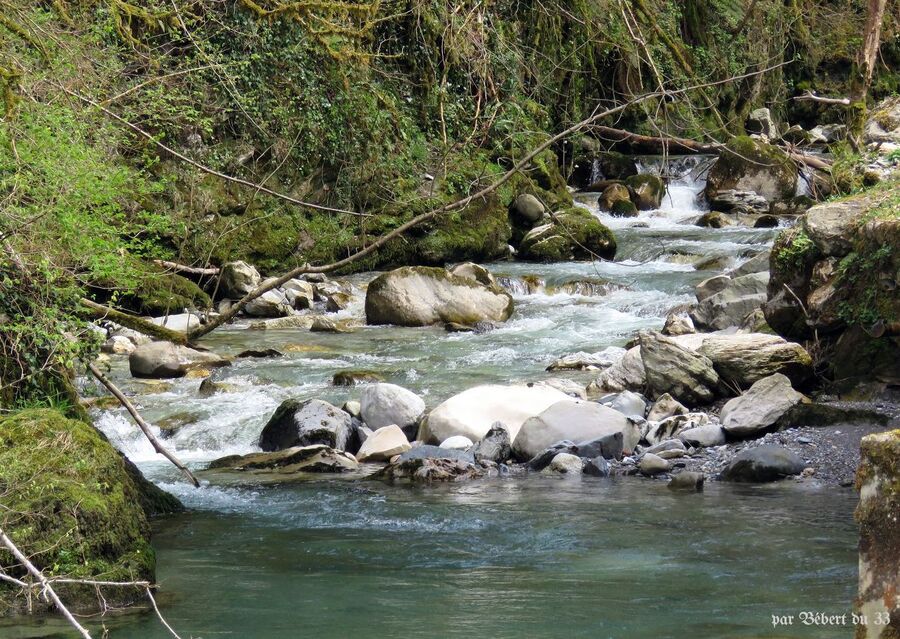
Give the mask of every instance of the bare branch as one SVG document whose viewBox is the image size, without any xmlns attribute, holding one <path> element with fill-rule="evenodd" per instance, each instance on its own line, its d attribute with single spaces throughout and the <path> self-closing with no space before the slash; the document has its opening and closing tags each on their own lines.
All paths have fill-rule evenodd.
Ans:
<svg viewBox="0 0 900 639">
<path fill-rule="evenodd" d="M 819 96 L 812 92 L 807 90 L 805 94 L 793 97 L 793 100 L 798 101 L 810 101 L 828 104 L 837 104 L 847 106 L 849 106 L 851 102 L 849 98 L 831 98 Z"/>
</svg>

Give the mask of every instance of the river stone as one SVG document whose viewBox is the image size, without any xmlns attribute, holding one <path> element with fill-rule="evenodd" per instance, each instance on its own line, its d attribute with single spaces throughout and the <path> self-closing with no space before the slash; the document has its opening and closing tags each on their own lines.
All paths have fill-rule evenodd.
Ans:
<svg viewBox="0 0 900 639">
<path fill-rule="evenodd" d="M 182 333 L 186 333 L 200 327 L 201 323 L 200 317 L 194 313 L 181 313 L 150 318 L 149 321 L 158 326 L 164 327 L 170 330 Z"/>
<path fill-rule="evenodd" d="M 718 424 L 708 424 L 686 429 L 680 432 L 678 437 L 689 446 L 698 447 L 711 447 L 725 444 L 726 440 L 725 430 Z"/>
<path fill-rule="evenodd" d="M 720 292 L 726 288 L 731 281 L 730 277 L 726 275 L 717 275 L 704 280 L 695 286 L 695 296 L 698 302 L 702 302 L 713 295 Z"/>
<path fill-rule="evenodd" d="M 728 272 L 728 276 L 734 279 L 746 275 L 769 271 L 769 267 L 771 251 L 767 250 L 752 257 L 735 268 Z"/>
<path fill-rule="evenodd" d="M 653 332 L 641 332 L 640 337 L 640 350 L 646 373 L 647 384 L 653 394 L 658 395 L 667 392 L 678 400 L 692 404 L 702 404 L 712 402 L 719 386 L 719 377 L 708 358 L 680 345 L 672 339 Z"/>
<path fill-rule="evenodd" d="M 351 435 L 351 427 L 352 423 L 350 415 L 327 402 L 316 399 L 302 401 L 289 399 L 281 403 L 264 427 L 260 436 L 259 445 L 263 451 L 270 452 L 298 446 L 325 445 L 338 450 L 344 450 Z"/>
<path fill-rule="evenodd" d="M 219 293 L 221 297 L 237 300 L 253 290 L 260 284 L 261 277 L 257 269 L 243 261 L 225 263 L 220 269 L 219 282 Z"/>
<path fill-rule="evenodd" d="M 667 439 L 647 448 L 645 452 L 660 455 L 660 453 L 667 451 L 673 451 L 685 452 L 686 448 L 683 442 L 679 439 Z"/>
<path fill-rule="evenodd" d="M 471 462 L 442 458 L 414 458 L 406 459 L 400 458 L 372 476 L 391 481 L 407 480 L 416 483 L 453 482 L 474 479 L 484 476 L 486 472 L 484 468 Z"/>
<path fill-rule="evenodd" d="M 475 446 L 472 452 L 476 461 L 489 461 L 498 463 L 502 463 L 510 459 L 512 454 L 511 444 L 508 431 L 502 423 L 496 421 L 487 433 Z"/>
<path fill-rule="evenodd" d="M 617 202 L 631 202 L 630 195 L 628 188 L 622 184 L 614 183 L 606 187 L 603 191 L 598 200 L 598 205 L 601 211 L 609 212 L 612 211 Z"/>
<path fill-rule="evenodd" d="M 358 462 L 348 453 L 335 450 L 324 445 L 311 445 L 313 446 L 293 447 L 274 452 L 253 453 L 246 455 L 233 455 L 213 460 L 208 467 L 208 471 L 214 469 L 258 472 L 276 472 L 280 474 L 305 473 L 313 472 L 322 473 L 334 473 L 358 470 Z"/>
<path fill-rule="evenodd" d="M 101 345 L 101 352 L 111 354 L 130 354 L 136 349 L 136 345 L 127 337 L 120 335 L 114 335 Z"/>
<path fill-rule="evenodd" d="M 220 367 L 229 365 L 229 361 L 212 353 L 193 349 L 186 346 L 178 345 L 167 342 L 151 342 L 137 347 L 129 356 L 129 366 L 132 376 L 140 378 L 176 378 L 185 376 L 188 372 L 194 369 Z"/>
<path fill-rule="evenodd" d="M 609 464 L 605 458 L 601 456 L 597 456 L 585 461 L 583 467 L 583 474 L 596 477 L 606 477 L 610 476 L 610 468 Z"/>
<path fill-rule="evenodd" d="M 697 352 L 709 358 L 722 379 L 741 388 L 746 388 L 763 378 L 776 373 L 784 374 L 796 384 L 805 383 L 813 374 L 812 359 L 808 352 L 799 344 L 787 341 L 780 336 L 761 333 L 746 333 L 748 334 L 708 335 L 703 341 Z"/>
<path fill-rule="evenodd" d="M 546 369 L 547 371 L 564 370 L 602 370 L 610 367 L 622 359 L 627 351 L 623 348 L 617 347 L 607 347 L 601 351 L 593 353 L 589 353 L 582 351 L 559 358 L 549 365 Z"/>
<path fill-rule="evenodd" d="M 284 317 L 292 314 L 292 306 L 285 294 L 277 288 L 264 293 L 244 306 L 243 312 L 248 315 L 255 317 Z"/>
<path fill-rule="evenodd" d="M 445 440 L 438 446 L 441 448 L 461 450 L 467 450 L 474 446 L 473 442 L 467 437 L 456 435 Z"/>
<path fill-rule="evenodd" d="M 648 476 L 653 476 L 659 474 L 668 472 L 671 467 L 670 462 L 652 453 L 646 453 L 640 458 L 639 467 L 641 473 Z"/>
<path fill-rule="evenodd" d="M 366 319 L 368 324 L 394 324 L 404 326 L 424 326 L 443 323 L 473 324 L 484 321 L 502 322 L 509 318 L 514 308 L 512 297 L 498 287 L 488 287 L 463 277 L 453 275 L 444 269 L 424 267 L 403 267 L 378 276 L 368 286 L 365 302 Z"/>
<path fill-rule="evenodd" d="M 690 313 L 691 318 L 697 327 L 713 330 L 720 330 L 734 326 L 739 326 L 744 318 L 751 312 L 765 304 L 769 276 L 768 272 L 760 272 L 742 276 L 734 279 L 729 279 L 721 290 L 699 301 L 699 303 Z"/>
<path fill-rule="evenodd" d="M 667 486 L 672 489 L 677 490 L 687 490 L 698 491 L 702 490 L 705 479 L 705 474 L 698 472 L 684 471 L 671 476 L 670 480 Z"/>
<path fill-rule="evenodd" d="M 860 219 L 867 211 L 871 205 L 866 199 L 848 199 L 842 201 L 819 204 L 809 209 L 804 216 L 800 218 L 800 227 L 812 241 L 821 253 L 827 256 L 842 257 L 848 254 L 853 248 L 853 242 Z"/>
<path fill-rule="evenodd" d="M 707 197 L 714 197 L 716 192 L 730 189 L 755 192 L 770 202 L 790 199 L 795 195 L 798 177 L 798 169 L 791 159 L 777 147 L 745 136 L 740 136 L 730 140 L 708 172 L 705 190 Z"/>
<path fill-rule="evenodd" d="M 677 437 L 683 432 L 687 430 L 703 426 L 709 423 L 709 417 L 704 413 L 690 413 L 682 415 L 677 415 L 667 418 L 656 424 L 651 425 L 644 438 L 649 444 L 654 445 L 667 440 Z"/>
<path fill-rule="evenodd" d="M 764 135 L 771 140 L 776 140 L 779 136 L 778 128 L 768 107 L 760 107 L 750 112 L 745 124 L 745 130 L 750 134 L 760 134 Z"/>
<path fill-rule="evenodd" d="M 498 385 L 484 385 L 471 388 L 448 399 L 431 411 L 418 438 L 426 442 L 439 442 L 455 435 L 462 435 L 478 443 L 496 422 L 502 422 L 507 428 L 511 441 L 515 440 L 523 421 L 540 413 L 556 402 L 572 400 L 565 394 L 548 386 L 535 384 L 531 386 L 521 385 L 504 386 Z"/>
<path fill-rule="evenodd" d="M 722 474 L 723 480 L 738 482 L 771 482 L 789 476 L 799 475 L 803 470 L 805 465 L 802 459 L 790 450 L 782 446 L 771 444 L 766 444 L 757 447 L 743 450 L 727 465 Z"/>
<path fill-rule="evenodd" d="M 672 336 L 695 333 L 696 331 L 692 321 L 688 315 L 681 313 L 670 313 L 666 318 L 662 331 L 663 335 Z"/>
<path fill-rule="evenodd" d="M 356 455 L 357 460 L 361 462 L 387 461 L 396 455 L 400 455 L 410 450 L 410 444 L 404 432 L 396 425 L 389 425 L 376 429 L 367 436 Z"/>
<path fill-rule="evenodd" d="M 450 274 L 473 281 L 486 286 L 495 286 L 496 282 L 492 274 L 483 266 L 470 262 L 466 262 L 457 265 L 450 269 Z"/>
<path fill-rule="evenodd" d="M 644 398 L 637 393 L 630 391 L 624 390 L 608 400 L 602 400 L 602 404 L 627 416 L 636 416 L 643 419 L 646 411 L 646 403 Z"/>
<path fill-rule="evenodd" d="M 730 400 L 723 406 L 720 416 L 723 428 L 731 435 L 742 437 L 752 436 L 760 433 L 776 423 L 779 418 L 794 406 L 806 400 L 805 396 L 795 391 L 787 377 L 777 373 L 756 382 L 740 396 Z"/>
<path fill-rule="evenodd" d="M 360 397 L 361 417 L 365 424 L 374 430 L 390 425 L 397 425 L 406 433 L 410 433 L 410 437 L 414 437 L 417 423 L 425 411 L 426 407 L 424 401 L 414 393 L 397 385 L 385 383 L 377 383 L 364 388 Z"/>
<path fill-rule="evenodd" d="M 664 393 L 658 397 L 651 408 L 647 416 L 647 420 L 651 422 L 657 422 L 673 416 L 686 414 L 690 411 L 686 407 L 676 400 L 669 393 Z"/>
<path fill-rule="evenodd" d="M 600 456 L 606 459 L 621 459 L 624 452 L 624 433 L 620 431 L 582 442 L 577 444 L 578 454 L 583 457 L 592 458 Z"/>
<path fill-rule="evenodd" d="M 543 217 L 545 213 L 545 208 L 542 202 L 538 198 L 531 194 L 524 193 L 517 196 L 510 207 L 510 211 L 517 220 L 527 225 L 532 225 L 540 221 Z"/>
<path fill-rule="evenodd" d="M 296 279 L 291 279 L 280 287 L 280 290 L 283 294 L 288 304 L 295 309 L 308 309 L 312 307 L 316 297 L 316 288 L 310 283 L 304 280 Z"/>
<path fill-rule="evenodd" d="M 404 462 L 417 459 L 448 460 L 457 461 L 467 463 L 475 463 L 475 455 L 470 451 L 466 451 L 457 449 L 440 447 L 426 444 L 427 445 L 419 445 L 401 454 L 398 462 Z"/>
<path fill-rule="evenodd" d="M 711 194 L 708 199 L 711 210 L 734 214 L 756 214 L 767 213 L 770 209 L 770 204 L 767 199 L 752 191 L 746 190 L 724 189 Z"/>
<path fill-rule="evenodd" d="M 335 321 L 334 319 L 322 316 L 314 316 L 308 330 L 312 332 L 317 332 L 341 334 L 345 334 L 355 332 L 348 321 Z"/>
<path fill-rule="evenodd" d="M 654 210 L 660 207 L 666 191 L 665 185 L 662 179 L 656 175 L 648 174 L 641 174 L 625 178 L 625 184 L 633 192 L 632 199 L 634 203 L 639 210 Z"/>
<path fill-rule="evenodd" d="M 594 439 L 617 432 L 622 432 L 625 449 L 633 449 L 641 436 L 636 424 L 617 411 L 595 403 L 567 399 L 552 405 L 538 415 L 526 419 L 513 442 L 513 452 L 518 459 L 528 459 L 557 442 L 562 440 L 583 441 Z"/>
<path fill-rule="evenodd" d="M 584 385 L 570 379 L 560 378 L 550 378 L 535 383 L 545 385 L 560 391 L 575 399 L 587 399 L 586 391 Z"/>
<path fill-rule="evenodd" d="M 526 462 L 526 466 L 533 471 L 541 471 L 547 467 L 558 454 L 562 453 L 566 453 L 575 455 L 578 454 L 578 447 L 571 441 L 564 440 L 556 443 L 548 448 L 539 452 L 539 453 Z"/>
<path fill-rule="evenodd" d="M 337 386 L 354 386 L 358 383 L 375 383 L 383 381 L 383 377 L 378 373 L 373 371 L 359 370 L 349 370 L 345 371 L 340 371 L 334 374 L 332 378 L 332 385 Z"/>
<path fill-rule="evenodd" d="M 554 262 L 570 260 L 580 260 L 611 259 L 615 256 L 616 244 L 613 233 L 594 216 L 584 209 L 573 207 L 562 212 L 554 214 L 552 222 L 531 229 L 523 238 L 518 248 L 518 257 L 523 260 L 541 262 Z"/>
<path fill-rule="evenodd" d="M 353 400 L 348 400 L 343 404 L 342 409 L 354 418 L 361 419 L 361 405 L 359 401 Z"/>
<path fill-rule="evenodd" d="M 330 293 L 325 296 L 326 311 L 330 313 L 335 313 L 347 309 L 352 301 L 352 296 L 349 294 L 341 292 L 336 292 L 334 293 Z"/>
<path fill-rule="evenodd" d="M 562 474 L 578 475 L 582 474 L 583 462 L 579 456 L 568 453 L 560 453 L 555 456 L 547 467 L 543 472 L 550 472 Z"/>
<path fill-rule="evenodd" d="M 635 346 L 627 351 L 620 360 L 600 373 L 596 379 L 589 383 L 586 390 L 588 397 L 595 397 L 605 394 L 627 390 L 641 391 L 646 384 L 646 374 L 644 364 L 642 359 L 640 346 Z"/>
</svg>

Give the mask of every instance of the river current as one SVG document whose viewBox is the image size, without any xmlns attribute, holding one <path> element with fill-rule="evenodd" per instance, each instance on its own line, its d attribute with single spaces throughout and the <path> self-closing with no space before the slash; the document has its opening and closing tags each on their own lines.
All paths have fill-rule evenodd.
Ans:
<svg viewBox="0 0 900 639">
<path fill-rule="evenodd" d="M 154 523 L 161 605 L 170 623 L 186 638 L 240 637 L 250 639 L 377 637 L 848 637 L 851 627 L 772 626 L 772 616 L 810 611 L 848 613 L 856 583 L 855 495 L 850 489 L 818 488 L 790 481 L 760 487 L 710 483 L 702 494 L 672 494 L 662 482 L 630 478 L 517 478 L 418 488 L 333 479 L 290 485 L 242 485 L 216 480 L 195 491 L 155 455 L 122 410 L 98 412 L 98 426 L 153 480 L 179 496 L 191 510 Z M 770 246 L 776 230 L 739 227 L 709 230 L 692 224 L 702 211 L 696 197 L 702 188 L 703 159 L 690 158 L 668 164 L 675 177 L 661 209 L 625 220 L 596 212 L 596 193 L 577 196 L 615 232 L 619 247 L 616 262 L 550 264 L 498 263 L 487 266 L 513 290 L 516 314 L 502 327 L 484 334 L 446 333 L 440 328 L 363 327 L 350 334 L 312 333 L 304 329 L 255 331 L 243 323 L 216 331 L 203 345 L 224 355 L 267 346 L 285 353 L 278 359 L 241 359 L 221 373 L 230 391 L 200 399 L 196 378 L 149 383 L 129 377 L 126 358 L 113 358 L 111 375 L 136 401 L 151 423 L 185 422 L 165 443 L 196 468 L 219 456 L 253 451 L 260 431 L 276 406 L 286 398 L 322 398 L 337 404 L 358 396 L 358 389 L 331 386 L 331 377 L 337 370 L 369 369 L 422 395 L 429 407 L 466 388 L 487 382 L 506 383 L 564 376 L 586 384 L 590 373 L 547 373 L 545 367 L 561 355 L 624 345 L 638 328 L 660 328 L 668 308 L 691 301 L 694 285 Z M 130 615 L 105 621 L 112 639 L 170 637 L 152 615 Z M 53 618 L 36 625 L 0 626 L 0 637 L 70 636 Z M 605 283 L 603 294 L 559 292 L 558 285 L 578 280 Z M 362 293 L 341 317 L 362 318 Z M 546 286 L 529 291 L 525 276 L 537 276 Z M 648 158 L 644 168 L 658 171 L 660 162 Z M 350 278 L 361 287 L 373 274 Z M 696 269 L 694 264 L 709 257 L 710 268 Z"/>
</svg>

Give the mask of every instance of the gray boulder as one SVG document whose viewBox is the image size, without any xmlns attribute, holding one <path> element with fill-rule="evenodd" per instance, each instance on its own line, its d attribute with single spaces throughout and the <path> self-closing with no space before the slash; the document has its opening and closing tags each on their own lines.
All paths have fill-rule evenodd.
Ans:
<svg viewBox="0 0 900 639">
<path fill-rule="evenodd" d="M 558 453 L 543 472 L 550 472 L 569 475 L 581 475 L 583 467 L 583 461 L 579 456 L 568 453 Z"/>
<path fill-rule="evenodd" d="M 719 384 L 719 377 L 709 359 L 682 346 L 672 339 L 653 332 L 642 332 L 640 336 L 640 351 L 646 373 L 646 382 L 653 396 L 667 393 L 679 400 L 691 404 L 709 403 L 715 398 Z"/>
<path fill-rule="evenodd" d="M 602 400 L 601 403 L 621 413 L 626 416 L 635 416 L 640 418 L 644 418 L 646 411 L 646 403 L 644 398 L 637 393 L 631 391 L 625 390 L 606 400 Z"/>
<path fill-rule="evenodd" d="M 627 351 L 623 357 L 611 366 L 601 372 L 599 376 L 589 384 L 586 390 L 589 397 L 595 397 L 610 393 L 626 390 L 642 390 L 646 383 L 646 373 L 641 353 L 641 346 L 635 346 Z"/>
<path fill-rule="evenodd" d="M 414 460 L 445 460 L 462 462 L 471 464 L 475 462 L 475 458 L 472 452 L 455 449 L 444 448 L 432 445 L 419 445 L 401 454 L 398 463 L 408 462 Z"/>
<path fill-rule="evenodd" d="M 219 292 L 221 297 L 233 299 L 239 299 L 260 285 L 261 277 L 257 269 L 243 261 L 225 263 L 220 269 Z"/>
<path fill-rule="evenodd" d="M 681 313 L 670 313 L 666 318 L 662 331 L 665 336 L 673 336 L 696 333 L 696 330 L 692 321 L 688 315 Z"/>
<path fill-rule="evenodd" d="M 185 376 L 189 370 L 220 367 L 229 365 L 229 361 L 219 356 L 209 352 L 201 351 L 168 342 L 150 342 L 136 347 L 129 356 L 129 366 L 132 376 L 140 378 L 176 378 Z"/>
<path fill-rule="evenodd" d="M 771 251 L 767 250 L 757 254 L 744 262 L 737 267 L 728 272 L 727 275 L 733 279 L 746 275 L 769 271 L 769 267 Z"/>
<path fill-rule="evenodd" d="M 489 287 L 466 278 L 454 275 L 443 269 L 423 267 L 403 267 L 378 276 L 368 286 L 365 302 L 366 319 L 369 324 L 394 324 L 404 326 L 425 326 L 442 323 L 453 323 L 471 325 L 481 322 L 501 322 L 507 320 L 513 312 L 514 304 L 511 296 L 497 286 Z"/>
<path fill-rule="evenodd" d="M 672 489 L 676 490 L 701 491 L 705 480 L 705 476 L 703 473 L 688 471 L 684 471 L 672 476 L 667 486 Z"/>
<path fill-rule="evenodd" d="M 285 317 L 291 315 L 293 306 L 284 292 L 278 289 L 273 289 L 265 293 L 246 304 L 243 310 L 245 314 L 255 317 Z"/>
<path fill-rule="evenodd" d="M 666 191 L 665 185 L 662 179 L 656 175 L 648 174 L 641 174 L 626 178 L 625 183 L 628 188 L 632 190 L 632 199 L 634 203 L 639 210 L 654 210 L 659 208 Z"/>
<path fill-rule="evenodd" d="M 479 462 L 484 461 L 490 461 L 498 463 L 502 463 L 511 458 L 512 454 L 511 444 L 508 431 L 504 425 L 500 422 L 495 422 L 485 436 L 477 443 L 472 451 L 475 460 Z"/>
<path fill-rule="evenodd" d="M 465 262 L 454 266 L 449 270 L 451 274 L 460 277 L 471 280 L 486 286 L 495 286 L 497 282 L 489 270 L 482 266 L 471 262 Z"/>
<path fill-rule="evenodd" d="M 717 275 L 700 282 L 695 288 L 695 296 L 698 302 L 702 302 L 706 299 L 718 293 L 727 288 L 732 279 L 726 275 Z"/>
<path fill-rule="evenodd" d="M 350 454 L 330 448 L 324 445 L 311 445 L 313 446 L 294 447 L 274 452 L 253 453 L 246 455 L 232 455 L 215 460 L 208 465 L 208 470 L 239 471 L 264 475 L 277 474 L 279 478 L 294 474 L 317 473 L 337 473 L 357 470 L 359 466 L 356 460 Z"/>
<path fill-rule="evenodd" d="M 602 457 L 606 459 L 621 459 L 624 452 L 624 432 L 615 432 L 601 437 L 581 442 L 577 444 L 578 454 L 583 457 L 589 458 Z"/>
<path fill-rule="evenodd" d="M 652 476 L 668 472 L 671 467 L 671 463 L 667 460 L 660 457 L 652 453 L 645 453 L 641 458 L 638 466 L 641 473 L 648 476 Z"/>
<path fill-rule="evenodd" d="M 767 199 L 752 191 L 746 191 L 731 189 L 724 189 L 710 194 L 708 198 L 711 210 L 736 214 L 764 214 L 769 212 L 770 204 Z"/>
<path fill-rule="evenodd" d="M 414 437 L 418 422 L 424 413 L 426 408 L 424 401 L 414 393 L 397 385 L 385 383 L 375 383 L 364 388 L 360 397 L 360 415 L 365 424 L 374 430 L 391 425 L 398 425 L 409 437 Z"/>
<path fill-rule="evenodd" d="M 728 281 L 722 290 L 703 299 L 690 313 L 691 318 L 696 326 L 711 330 L 720 330 L 735 326 L 739 326 L 747 315 L 762 306 L 766 301 L 769 276 L 768 272 L 762 272 L 742 276 Z"/>
<path fill-rule="evenodd" d="M 795 195 L 798 177 L 798 169 L 791 159 L 782 151 L 776 147 L 761 141 L 742 136 L 732 139 L 723 150 L 707 175 L 706 193 L 708 197 L 724 190 L 753 191 L 770 202 L 789 199 Z"/>
<path fill-rule="evenodd" d="M 568 400 L 555 403 L 538 415 L 525 420 L 513 443 L 513 451 L 518 459 L 530 459 L 541 451 L 562 440 L 583 441 L 594 439 L 618 432 L 622 433 L 625 448 L 632 450 L 641 436 L 636 424 L 617 411 L 595 403 L 576 400 Z"/>
<path fill-rule="evenodd" d="M 533 471 L 540 471 L 547 467 L 558 454 L 563 453 L 567 453 L 575 455 L 578 453 L 578 448 L 572 441 L 563 440 L 543 450 L 527 461 L 527 467 Z"/>
<path fill-rule="evenodd" d="M 799 344 L 787 341 L 779 336 L 761 333 L 747 333 L 726 335 L 708 335 L 696 352 L 709 358 L 722 379 L 741 388 L 746 388 L 763 378 L 776 373 L 784 374 L 797 384 L 801 384 L 809 379 L 813 374 L 812 359 L 808 352 Z"/>
<path fill-rule="evenodd" d="M 792 387 L 790 381 L 786 376 L 777 373 L 756 382 L 742 395 L 728 401 L 722 409 L 720 417 L 723 429 L 732 436 L 745 437 L 760 434 L 776 423 L 778 419 L 793 407 L 806 399 L 804 395 L 795 391 Z"/>
<path fill-rule="evenodd" d="M 682 430 L 677 436 L 689 446 L 698 447 L 711 447 L 725 444 L 726 440 L 725 432 L 719 424 L 707 424 Z"/>
<path fill-rule="evenodd" d="M 339 450 L 344 450 L 353 432 L 351 415 L 325 401 L 314 399 L 302 401 L 290 399 L 284 401 L 276 410 L 264 427 L 260 436 L 259 445 L 263 451 L 270 452 L 300 446 L 323 445 Z"/>
<path fill-rule="evenodd" d="M 610 476 L 610 468 L 609 464 L 605 458 L 601 456 L 597 456 L 584 462 L 583 469 L 583 474 L 596 477 L 606 477 Z"/>
<path fill-rule="evenodd" d="M 525 193 L 517 196 L 511 205 L 510 210 L 516 220 L 527 225 L 532 225 L 540 221 L 543 217 L 545 213 L 545 208 L 542 202 L 534 195 Z"/>
<path fill-rule="evenodd" d="M 799 475 L 803 470 L 805 465 L 802 459 L 793 452 L 782 446 L 768 444 L 741 451 L 726 467 L 722 473 L 722 478 L 727 481 L 740 482 L 767 482 L 779 480 L 785 477 Z"/>
<path fill-rule="evenodd" d="M 411 449 L 408 439 L 402 430 L 394 424 L 376 429 L 365 437 L 356 455 L 359 462 L 389 461 L 394 456 L 403 454 Z"/>
<path fill-rule="evenodd" d="M 673 416 L 686 414 L 690 411 L 686 407 L 676 400 L 669 393 L 664 393 L 658 397 L 652 406 L 647 416 L 647 420 L 651 422 L 657 422 Z"/>
<path fill-rule="evenodd" d="M 764 135 L 771 140 L 776 140 L 779 136 L 778 128 L 769 109 L 765 107 L 761 107 L 752 111 L 747 118 L 745 125 L 745 130 L 750 134 L 759 134 Z"/>
<path fill-rule="evenodd" d="M 649 444 L 654 445 L 677 437 L 684 431 L 707 425 L 709 422 L 709 417 L 704 413 L 690 413 L 682 415 L 676 415 L 665 419 L 658 423 L 651 425 L 644 438 Z"/>
</svg>

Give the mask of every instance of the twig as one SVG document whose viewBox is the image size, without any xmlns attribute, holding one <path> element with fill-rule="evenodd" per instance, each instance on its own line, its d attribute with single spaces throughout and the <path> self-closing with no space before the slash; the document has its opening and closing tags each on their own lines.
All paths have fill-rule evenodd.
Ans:
<svg viewBox="0 0 900 639">
<path fill-rule="evenodd" d="M 22 552 L 17 547 L 0 527 L 0 541 L 26 569 L 26 570 L 40 582 L 42 587 L 42 591 L 49 597 L 57 608 L 69 622 L 79 633 L 85 639 L 91 639 L 89 632 L 76 620 L 72 614 L 61 601 L 50 583 L 40 570 L 36 568 Z"/>
<path fill-rule="evenodd" d="M 828 104 L 838 104 L 846 106 L 849 106 L 851 102 L 849 98 L 831 98 L 819 96 L 808 90 L 804 95 L 792 97 L 794 101 L 810 101 Z"/>
<path fill-rule="evenodd" d="M 147 423 L 141 416 L 130 401 L 93 363 L 89 363 L 88 367 L 90 371 L 116 398 L 129 413 L 152 445 L 157 453 L 162 455 L 186 475 L 194 486 L 199 488 L 200 484 L 192 472 L 158 441 Z"/>
<path fill-rule="evenodd" d="M 182 639 L 168 623 L 164 618 L 160 611 L 149 587 L 147 587 L 146 592 L 147 595 L 150 600 L 155 612 L 158 617 L 160 621 L 169 632 L 177 639 Z"/>
</svg>

